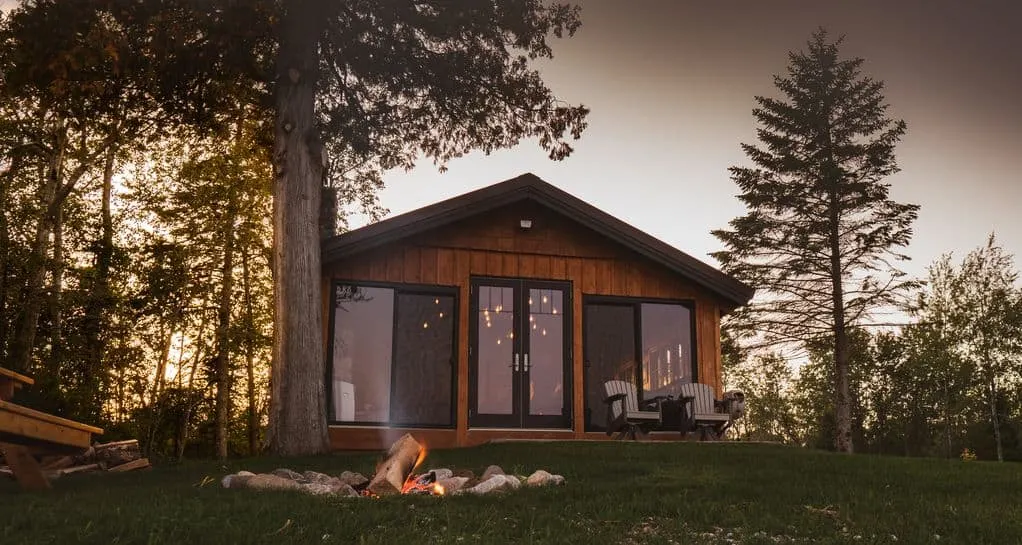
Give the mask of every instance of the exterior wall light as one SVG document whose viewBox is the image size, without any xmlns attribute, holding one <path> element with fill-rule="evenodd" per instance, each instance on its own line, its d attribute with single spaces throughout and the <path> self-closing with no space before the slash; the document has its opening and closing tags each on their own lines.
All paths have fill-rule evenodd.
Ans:
<svg viewBox="0 0 1022 545">
<path fill-rule="evenodd" d="M 527 230 L 531 229 L 532 225 L 532 220 L 530 219 L 521 219 L 520 222 L 520 226 L 522 230 Z"/>
</svg>

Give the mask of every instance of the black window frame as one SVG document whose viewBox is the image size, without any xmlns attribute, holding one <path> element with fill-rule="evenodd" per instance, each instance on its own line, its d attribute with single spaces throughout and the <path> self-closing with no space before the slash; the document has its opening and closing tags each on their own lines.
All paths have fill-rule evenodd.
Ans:
<svg viewBox="0 0 1022 545">
<path fill-rule="evenodd" d="M 585 432 L 605 432 L 604 425 L 591 423 L 588 391 L 589 383 L 589 357 L 586 339 L 589 305 L 594 304 L 625 306 L 633 306 L 635 325 L 634 323 L 636 372 L 635 381 L 638 400 L 642 401 L 644 392 L 642 377 L 643 371 L 642 304 L 662 304 L 683 306 L 690 311 L 690 332 L 692 360 L 692 383 L 699 382 L 699 364 L 698 341 L 696 334 L 696 302 L 692 299 L 684 299 L 626 296 L 588 294 L 582 293 L 582 321 L 581 325 L 582 365 L 583 424 Z"/>
<path fill-rule="evenodd" d="M 416 428 L 427 429 L 457 429 L 458 372 L 461 349 L 459 344 L 460 290 L 458 286 L 338 279 L 331 279 L 330 290 L 328 328 L 328 339 L 326 352 L 325 381 L 327 393 L 326 398 L 326 413 L 328 426 L 341 427 Z M 399 295 L 419 295 L 452 297 L 453 301 L 452 322 L 452 344 L 450 425 L 411 423 L 338 421 L 333 414 L 333 386 L 334 364 L 333 360 L 337 305 L 337 291 L 340 286 L 349 286 L 390 289 L 394 292 L 394 298 L 391 325 L 392 330 L 391 353 L 392 366 L 396 354 L 398 337 L 396 333 L 399 308 Z M 390 397 L 389 402 L 393 402 L 394 380 L 392 374 L 390 384 Z"/>
</svg>

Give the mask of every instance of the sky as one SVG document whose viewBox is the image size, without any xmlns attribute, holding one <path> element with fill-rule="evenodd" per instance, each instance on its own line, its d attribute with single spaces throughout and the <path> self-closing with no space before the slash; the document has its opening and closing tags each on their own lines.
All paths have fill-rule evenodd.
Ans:
<svg viewBox="0 0 1022 545">
<path fill-rule="evenodd" d="M 453 161 L 442 175 L 430 161 L 422 161 L 412 172 L 389 172 L 380 199 L 393 215 L 529 172 L 709 264 L 717 264 L 708 254 L 723 248 L 710 233 L 744 212 L 726 168 L 747 163 L 739 144 L 755 142 L 754 95 L 774 95 L 773 75 L 785 73 L 788 51 L 802 49 L 811 33 L 821 25 L 835 35 L 844 34 L 843 56 L 865 58 L 864 74 L 884 81 L 891 115 L 906 120 L 909 129 L 896 153 L 902 172 L 888 179 L 894 200 L 922 205 L 912 241 L 906 252 L 913 260 L 901 266 L 910 275 L 925 275 L 926 267 L 943 253 L 953 252 L 957 259 L 985 242 L 990 232 L 1022 263 L 1022 215 L 1016 213 L 1022 190 L 1016 159 L 1022 156 L 1022 48 L 1022 2 L 1015 0 L 946 1 L 942 0 L 855 1 L 733 0 L 729 1 L 581 0 L 583 26 L 573 38 L 553 42 L 555 58 L 536 66 L 560 99 L 590 107 L 589 127 L 568 159 L 554 163 L 533 140 L 487 156 L 477 153 Z"/>
</svg>

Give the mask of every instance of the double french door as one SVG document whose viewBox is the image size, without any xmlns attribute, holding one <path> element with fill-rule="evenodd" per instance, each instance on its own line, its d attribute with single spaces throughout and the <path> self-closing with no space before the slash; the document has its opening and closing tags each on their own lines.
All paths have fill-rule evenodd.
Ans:
<svg viewBox="0 0 1022 545">
<path fill-rule="evenodd" d="M 571 318 L 570 283 L 518 279 L 474 278 L 471 285 L 470 340 L 470 373 L 469 426 L 476 427 L 564 429 L 571 427 Z"/>
</svg>

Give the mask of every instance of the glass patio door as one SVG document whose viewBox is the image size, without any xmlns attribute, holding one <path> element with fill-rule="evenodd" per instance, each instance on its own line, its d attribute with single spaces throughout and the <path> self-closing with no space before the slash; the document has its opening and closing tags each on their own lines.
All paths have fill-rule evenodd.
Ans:
<svg viewBox="0 0 1022 545">
<path fill-rule="evenodd" d="M 570 370 L 571 325 L 570 308 L 570 285 L 566 283 L 511 279 L 473 278 L 471 289 L 470 338 L 470 403 L 469 426 L 484 427 L 561 429 L 570 428 L 571 419 Z"/>
</svg>

